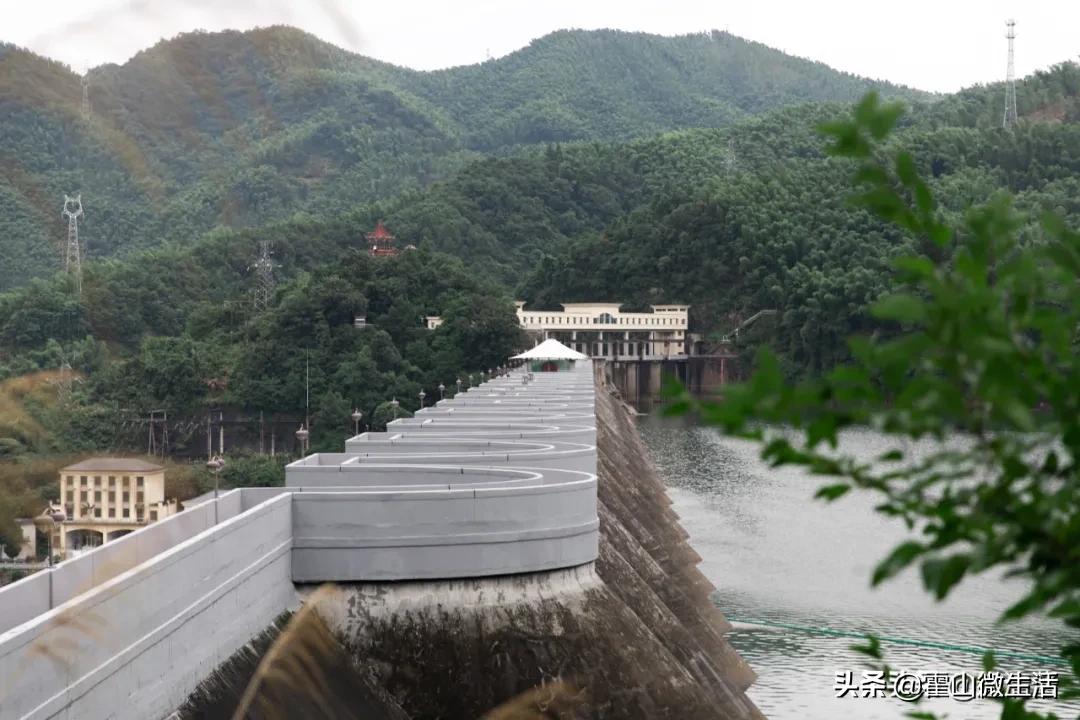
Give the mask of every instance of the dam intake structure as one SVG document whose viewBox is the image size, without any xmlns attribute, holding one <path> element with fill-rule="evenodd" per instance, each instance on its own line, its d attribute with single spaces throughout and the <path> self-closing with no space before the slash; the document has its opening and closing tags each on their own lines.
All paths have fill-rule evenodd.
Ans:
<svg viewBox="0 0 1080 720">
<path fill-rule="evenodd" d="M 373 718 L 478 718 L 495 706 L 536 686 L 568 681 L 581 691 L 573 710 L 551 716 L 610 718 L 758 718 L 760 714 L 744 694 L 755 676 L 724 639 L 728 625 L 709 599 L 713 588 L 695 567 L 700 559 L 690 547 L 625 408 L 588 365 L 558 373 L 510 373 L 346 442 L 344 453 L 313 454 L 287 466 L 285 488 L 241 488 L 188 507 L 178 515 L 0 590 L 0 716 L 24 718 L 228 718 L 285 614 L 311 601 L 359 683 L 321 686 L 367 708 Z"/>
</svg>

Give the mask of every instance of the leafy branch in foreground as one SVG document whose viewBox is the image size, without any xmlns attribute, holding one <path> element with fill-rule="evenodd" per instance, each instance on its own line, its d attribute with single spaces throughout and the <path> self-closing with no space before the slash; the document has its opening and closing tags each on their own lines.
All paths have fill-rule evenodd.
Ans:
<svg viewBox="0 0 1080 720">
<path fill-rule="evenodd" d="M 763 458 L 774 466 L 794 464 L 836 479 L 816 495 L 831 502 L 856 487 L 880 494 L 879 512 L 901 519 L 916 533 L 878 564 L 872 578 L 877 585 L 917 562 L 926 589 L 941 600 L 966 576 L 995 569 L 1027 580 L 1025 597 L 1003 613 L 1002 621 L 1040 612 L 1080 629 L 1080 363 L 1076 350 L 1080 323 L 1080 236 L 1054 216 L 1044 218 L 1040 240 L 1022 245 L 1016 238 L 1023 220 L 1003 194 L 969 210 L 954 226 L 942 221 L 933 196 L 908 152 L 887 153 L 882 145 L 903 110 L 870 94 L 855 109 L 853 115 L 820 128 L 831 140 L 830 154 L 855 160 L 858 189 L 855 201 L 916 237 L 921 253 L 897 259 L 898 288 L 871 307 L 883 330 L 873 337 L 850 339 L 851 360 L 818 379 L 786 384 L 774 354 L 760 353 L 755 373 L 747 383 L 725 389 L 722 403 L 697 402 L 684 393 L 668 408 L 671 414 L 692 410 L 730 434 L 761 441 Z M 840 431 L 857 426 L 873 428 L 895 439 L 895 447 L 872 462 L 862 462 L 837 450 Z M 1064 634 L 1060 653 L 1080 676 L 1080 645 Z M 910 439 L 934 440 L 931 452 L 910 453 Z M 767 429 L 778 425 L 799 431 L 781 436 Z"/>
</svg>

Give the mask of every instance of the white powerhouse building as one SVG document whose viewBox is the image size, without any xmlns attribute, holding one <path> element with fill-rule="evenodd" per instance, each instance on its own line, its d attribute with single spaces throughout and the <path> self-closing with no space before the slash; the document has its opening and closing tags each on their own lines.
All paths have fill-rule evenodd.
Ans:
<svg viewBox="0 0 1080 720">
<path fill-rule="evenodd" d="M 562 311 L 526 310 L 524 301 L 516 301 L 517 314 L 522 327 L 542 340 L 553 338 L 578 351 L 595 358 L 623 359 L 648 358 L 686 358 L 688 343 L 688 305 L 651 305 L 651 312 L 622 312 L 620 303 L 565 303 Z"/>
</svg>

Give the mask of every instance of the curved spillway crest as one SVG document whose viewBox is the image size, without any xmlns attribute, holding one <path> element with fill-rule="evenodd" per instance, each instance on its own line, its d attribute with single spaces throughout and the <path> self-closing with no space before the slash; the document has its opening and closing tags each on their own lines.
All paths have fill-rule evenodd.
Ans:
<svg viewBox="0 0 1080 720">
<path fill-rule="evenodd" d="M 388 425 L 387 432 L 369 432 L 347 440 L 344 453 L 317 453 L 286 466 L 286 492 L 293 493 L 293 580 L 299 582 L 396 580 L 474 577 L 544 571 L 581 565 L 597 559 L 599 531 L 596 495 L 596 430 L 591 369 L 585 366 L 578 372 L 536 374 L 532 383 L 522 383 L 520 374 L 498 379 Z"/>
</svg>

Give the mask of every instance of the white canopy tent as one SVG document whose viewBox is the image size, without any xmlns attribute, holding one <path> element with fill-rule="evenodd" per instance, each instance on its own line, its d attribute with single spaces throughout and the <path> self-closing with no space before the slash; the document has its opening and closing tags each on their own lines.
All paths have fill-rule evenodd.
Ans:
<svg viewBox="0 0 1080 720">
<path fill-rule="evenodd" d="M 589 357 L 572 349 L 554 339 L 548 339 L 528 351 L 516 355 L 511 359 L 532 360 L 585 360 Z"/>
</svg>

